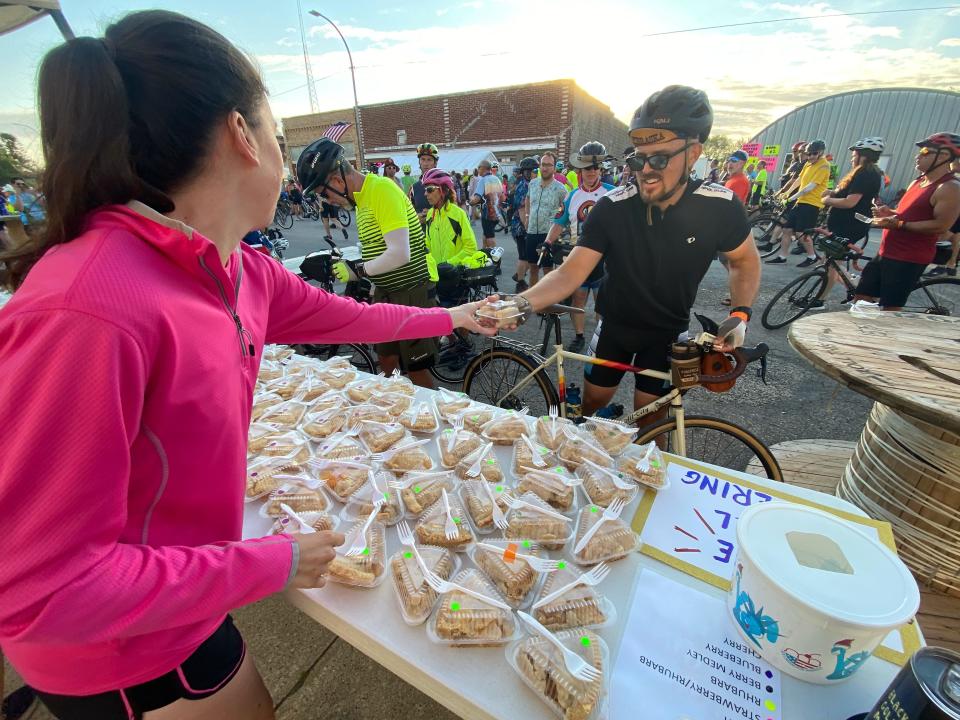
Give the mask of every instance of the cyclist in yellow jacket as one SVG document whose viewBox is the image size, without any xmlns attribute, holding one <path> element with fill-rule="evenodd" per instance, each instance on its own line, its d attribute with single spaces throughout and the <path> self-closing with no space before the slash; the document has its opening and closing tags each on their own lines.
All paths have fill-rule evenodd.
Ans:
<svg viewBox="0 0 960 720">
<path fill-rule="evenodd" d="M 433 282 L 438 280 L 437 265 L 445 263 L 455 266 L 463 266 L 471 268 L 483 267 L 487 260 L 486 254 L 479 250 L 469 219 L 465 211 L 457 205 L 453 178 L 445 170 L 431 169 L 425 172 L 421 178 L 429 207 L 426 213 L 426 244 L 428 252 L 428 265 Z"/>
</svg>

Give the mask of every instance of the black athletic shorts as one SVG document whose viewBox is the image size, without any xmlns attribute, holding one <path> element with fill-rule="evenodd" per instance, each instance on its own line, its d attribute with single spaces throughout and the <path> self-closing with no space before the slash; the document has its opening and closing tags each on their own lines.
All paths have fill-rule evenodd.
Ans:
<svg viewBox="0 0 960 720">
<path fill-rule="evenodd" d="M 334 219 L 338 218 L 339 207 L 338 206 L 326 203 L 322 203 L 320 216 L 324 218 Z"/>
<path fill-rule="evenodd" d="M 428 369 L 435 365 L 439 350 L 439 339 L 435 337 L 403 340 L 375 344 L 374 348 L 379 356 L 398 356 L 401 369 L 406 372 Z M 420 285 L 405 289 L 390 291 L 375 285 L 373 303 L 383 302 L 414 307 L 429 308 L 437 306 L 435 286 L 429 282 L 425 282 Z"/>
<path fill-rule="evenodd" d="M 950 228 L 950 232 L 954 234 L 960 233 L 960 215 Z"/>
<path fill-rule="evenodd" d="M 797 232 L 802 232 L 810 229 L 816 227 L 819 214 L 819 209 L 812 205 L 804 203 L 798 203 L 788 211 L 783 220 L 780 224 L 784 227 L 792 229 Z"/>
<path fill-rule="evenodd" d="M 904 307 L 907 299 L 926 267 L 925 263 L 923 264 L 878 257 L 870 261 L 863 270 L 855 294 L 877 298 L 881 307 Z"/>
<path fill-rule="evenodd" d="M 37 695 L 58 720 L 141 720 L 143 714 L 169 705 L 180 699 L 198 700 L 214 695 L 236 675 L 245 657 L 246 648 L 242 636 L 228 615 L 221 625 L 180 665 L 162 676 L 131 687 L 85 696 L 74 696 L 51 694 L 37 690 Z"/>
<path fill-rule="evenodd" d="M 547 236 L 546 234 L 536 234 L 528 233 L 525 237 L 522 251 L 520 255 L 519 259 L 533 264 L 537 264 L 542 267 L 553 267 L 553 257 L 549 249 L 543 253 L 543 257 L 540 261 L 538 246 L 543 245 Z"/>
<path fill-rule="evenodd" d="M 669 350 L 683 329 L 671 331 L 653 330 L 638 330 L 617 325 L 602 319 L 598 324 L 590 346 L 590 355 L 602 359 L 632 365 L 636 367 L 667 372 L 669 368 Z M 584 378 L 594 385 L 609 388 L 618 386 L 626 371 L 600 365 L 587 365 Z M 670 390 L 663 380 L 635 374 L 635 389 L 651 395 L 663 396 Z"/>
<path fill-rule="evenodd" d="M 484 217 L 480 219 L 484 238 L 495 238 L 498 221 L 496 220 L 491 220 Z"/>
</svg>

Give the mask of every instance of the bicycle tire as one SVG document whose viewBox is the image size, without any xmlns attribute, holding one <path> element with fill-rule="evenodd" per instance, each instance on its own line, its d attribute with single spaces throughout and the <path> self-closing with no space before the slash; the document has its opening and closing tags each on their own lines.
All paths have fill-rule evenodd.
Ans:
<svg viewBox="0 0 960 720">
<path fill-rule="evenodd" d="M 339 355 L 346 355 L 349 359 L 351 364 L 358 370 L 375 375 L 378 371 L 378 365 L 374 354 L 366 345 L 352 344 L 333 344 L 329 345 L 315 344 L 304 344 L 297 346 L 297 352 L 308 356 L 326 360 Z"/>
<path fill-rule="evenodd" d="M 285 206 L 278 206 L 274 217 L 275 223 L 283 229 L 288 229 L 292 228 L 294 220 L 289 208 Z"/>
<path fill-rule="evenodd" d="M 761 214 L 752 219 L 750 222 L 751 233 L 758 248 L 758 251 L 762 259 L 769 257 L 779 252 L 779 245 L 771 243 L 771 240 L 777 216 L 770 214 Z M 760 250 L 758 246 L 769 243 L 773 246 L 768 250 Z"/>
<path fill-rule="evenodd" d="M 943 316 L 960 317 L 960 278 L 952 277 L 942 277 L 924 280 L 917 284 L 908 297 L 904 307 L 904 311 Z"/>
<path fill-rule="evenodd" d="M 759 462 L 768 478 L 777 481 L 783 481 L 782 471 L 776 458 L 761 440 L 745 429 L 729 421 L 707 416 L 685 416 L 684 423 L 688 458 L 734 470 L 743 471 L 755 460 Z M 658 443 L 664 451 L 677 453 L 672 449 L 673 433 L 676 428 L 676 418 L 670 416 L 642 430 L 635 442 L 642 445 L 666 437 L 664 444 Z M 731 438 L 730 452 L 725 452 L 721 447 L 722 435 Z M 706 452 L 715 445 L 714 453 Z"/>
<path fill-rule="evenodd" d="M 551 406 L 559 406 L 559 396 L 551 378 L 542 370 L 534 375 L 533 382 L 527 385 L 520 397 L 508 392 L 521 380 L 536 369 L 540 362 L 532 356 L 510 348 L 495 346 L 478 354 L 468 365 L 464 373 L 463 392 L 475 400 L 491 405 L 518 410 L 528 406 L 531 415 L 535 417 L 547 414 Z"/>
<path fill-rule="evenodd" d="M 339 208 L 337 212 L 337 219 L 341 226 L 345 228 L 349 226 L 351 222 L 351 213 L 345 208 Z"/>
<path fill-rule="evenodd" d="M 441 348 L 438 354 L 437 360 L 429 370 L 433 377 L 443 383 L 458 386 L 462 386 L 467 367 L 472 359 L 476 356 L 477 352 L 469 353 L 464 347 L 461 351 L 451 346 L 451 348 Z"/>
<path fill-rule="evenodd" d="M 809 311 L 809 300 L 818 298 L 826 283 L 827 271 L 823 268 L 819 268 L 796 278 L 781 289 L 771 300 L 764 309 L 761 320 L 763 327 L 772 330 L 781 328 L 791 323 Z M 772 311 L 780 303 L 784 310 L 784 315 L 774 315 Z M 811 279 L 815 280 L 812 285 L 807 285 Z"/>
</svg>

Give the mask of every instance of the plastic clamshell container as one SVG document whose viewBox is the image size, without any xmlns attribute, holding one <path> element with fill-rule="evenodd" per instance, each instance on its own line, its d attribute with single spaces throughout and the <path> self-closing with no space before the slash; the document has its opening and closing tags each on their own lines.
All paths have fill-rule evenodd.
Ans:
<svg viewBox="0 0 960 720">
<path fill-rule="evenodd" d="M 552 508 L 532 493 L 527 493 L 518 499 L 527 504 L 515 508 L 511 508 L 507 515 L 508 526 L 504 533 L 504 538 L 516 540 L 528 539 L 534 541 L 546 550 L 562 550 L 573 536 L 572 521 Z"/>
<path fill-rule="evenodd" d="M 638 427 L 630 426 L 617 421 L 595 417 L 590 417 L 585 424 L 585 429 L 592 434 L 595 441 L 601 447 L 610 455 L 615 457 L 621 454 L 631 445 L 638 434 Z"/>
<path fill-rule="evenodd" d="M 287 429 L 292 429 L 299 425 L 310 406 L 306 403 L 293 400 L 289 400 L 274 405 L 260 415 L 257 419 L 258 422 L 263 422 L 276 424 Z"/>
<path fill-rule="evenodd" d="M 478 435 L 470 430 L 462 429 L 458 431 L 453 428 L 446 428 L 436 436 L 436 445 L 441 464 L 445 469 L 454 469 L 463 458 L 484 446 L 486 442 Z"/>
<path fill-rule="evenodd" d="M 439 596 L 426 582 L 412 550 L 408 547 L 404 547 L 390 558 L 390 571 L 394 594 L 397 599 L 400 611 L 405 623 L 411 626 L 423 624 L 428 619 L 434 608 Z M 456 553 L 444 548 L 425 546 L 419 546 L 418 550 L 427 567 L 443 580 L 448 580 L 460 570 L 461 563 Z"/>
<path fill-rule="evenodd" d="M 396 422 L 383 423 L 370 420 L 360 423 L 359 438 L 371 453 L 377 453 L 386 451 L 397 445 L 411 441 L 412 437 L 404 426 Z"/>
<path fill-rule="evenodd" d="M 575 489 L 580 483 L 579 479 L 561 465 L 556 465 L 542 470 L 535 470 L 527 471 L 517 479 L 516 491 L 520 494 L 531 492 L 540 498 L 554 509 L 569 516 L 576 511 L 578 504 L 578 494 Z"/>
<path fill-rule="evenodd" d="M 547 447 L 536 442 L 526 434 L 513 443 L 511 463 L 511 470 L 516 478 L 531 470 L 545 470 L 559 463 L 556 457 Z"/>
<path fill-rule="evenodd" d="M 441 498 L 441 490 L 446 489 L 449 495 L 457 489 L 458 481 L 451 471 L 423 472 L 409 473 L 396 481 L 405 510 L 405 518 L 413 520 L 417 519 L 431 506 Z"/>
<path fill-rule="evenodd" d="M 600 678 L 589 682 L 574 678 L 567 670 L 562 653 L 544 637 L 535 632 L 509 645 L 505 652 L 507 661 L 525 683 L 551 710 L 555 716 L 564 720 L 604 720 L 607 716 L 607 707 L 609 688 L 609 677 L 612 670 L 609 650 L 602 638 L 588 628 L 554 633 L 563 645 L 601 672 Z"/>
<path fill-rule="evenodd" d="M 509 492 L 510 488 L 504 483 L 494 484 L 488 483 L 484 480 L 478 478 L 462 481 L 459 490 L 459 496 L 476 533 L 486 535 L 498 530 L 493 520 L 493 504 L 490 499 L 491 493 L 505 516 L 510 508 L 502 499 L 505 493 Z"/>
<path fill-rule="evenodd" d="M 286 478 L 279 478 L 280 475 L 294 475 L 301 479 L 297 481 L 305 485 L 309 484 L 311 478 L 303 472 L 297 462 L 291 457 L 259 457 L 250 460 L 247 465 L 246 479 L 245 502 L 251 502 L 267 495 L 290 480 Z"/>
<path fill-rule="evenodd" d="M 388 473 L 381 473 L 379 478 L 375 473 L 371 478 L 371 482 L 358 490 L 348 499 L 340 514 L 341 519 L 347 524 L 366 519 L 372 511 L 374 502 L 382 499 L 384 502 L 377 516 L 377 521 L 389 527 L 397 524 L 404 516 L 403 504 L 398 490 L 389 487 L 389 478 L 394 477 Z"/>
<path fill-rule="evenodd" d="M 526 414 L 526 409 L 520 411 L 508 410 L 494 417 L 482 426 L 481 435 L 487 440 L 499 445 L 511 445 L 524 434 L 529 435 L 530 431 L 529 419 Z"/>
<path fill-rule="evenodd" d="M 473 401 L 465 394 L 461 392 L 456 392 L 443 388 L 439 388 L 436 395 L 432 398 L 438 415 L 445 420 L 449 421 L 452 415 L 470 406 Z"/>
<path fill-rule="evenodd" d="M 475 539 L 474 534 L 458 496 L 448 493 L 447 495 L 450 508 L 450 517 L 453 521 L 457 531 L 453 537 L 448 538 L 445 531 L 447 516 L 442 497 L 427 509 L 421 516 L 414 528 L 414 534 L 418 544 L 442 547 L 458 552 L 464 552 Z"/>
<path fill-rule="evenodd" d="M 456 467 L 457 476 L 464 480 L 481 479 L 493 484 L 500 485 L 506 483 L 506 476 L 500 463 L 493 446 L 488 443 L 474 451 L 460 460 Z M 474 467 L 479 459 L 479 474 L 473 477 L 468 474 Z"/>
<path fill-rule="evenodd" d="M 546 556 L 535 543 L 530 543 L 528 548 L 521 548 L 519 543 L 511 540 L 489 539 L 482 542 L 502 548 L 499 552 L 475 545 L 471 546 L 468 551 L 468 557 L 495 586 L 508 605 L 516 609 L 527 607 L 541 581 L 541 573 L 533 569 L 525 559 L 516 556 L 516 552 L 542 558 Z"/>
<path fill-rule="evenodd" d="M 440 425 L 438 416 L 435 408 L 432 403 L 424 402 L 414 402 L 408 409 L 399 416 L 398 421 L 411 432 L 419 434 L 432 434 L 438 430 Z"/>
<path fill-rule="evenodd" d="M 625 557 L 639 548 L 640 544 L 639 538 L 622 518 L 611 520 L 604 520 L 604 508 L 591 504 L 583 506 L 578 516 L 573 539 L 569 546 L 571 559 L 579 565 L 593 565 L 603 562 L 611 562 Z M 601 523 L 599 527 L 588 540 L 585 547 L 578 553 L 574 551 L 581 538 L 597 523 Z"/>
<path fill-rule="evenodd" d="M 634 482 L 626 478 L 623 474 L 616 470 L 607 469 L 585 461 L 576 471 L 576 475 L 581 479 L 581 487 L 588 502 L 605 508 L 615 499 L 620 497 L 627 505 L 635 498 L 639 491 L 639 486 Z M 618 486 L 614 480 L 615 474 L 620 482 L 629 486 L 625 488 Z"/>
<path fill-rule="evenodd" d="M 362 554 L 354 556 L 345 556 L 346 545 L 335 548 L 336 556 L 328 566 L 328 580 L 341 584 L 364 588 L 378 587 L 386 578 L 385 528 L 382 523 L 373 522 L 369 528 L 366 536 L 367 546 Z M 362 525 L 363 521 L 359 521 L 352 526 L 340 529 L 346 536 L 356 525 Z"/>
<path fill-rule="evenodd" d="M 439 604 L 427 624 L 427 636 L 435 643 L 452 647 L 471 646 L 498 646 L 507 644 L 519 636 L 519 622 L 512 611 L 501 608 L 455 590 L 441 595 Z M 458 572 L 451 581 L 500 601 L 506 602 L 478 568 L 469 568 Z"/>
<path fill-rule="evenodd" d="M 330 514 L 326 512 L 306 512 L 302 513 L 297 513 L 302 520 L 317 531 L 335 531 L 339 526 L 341 521 L 339 517 Z M 284 514 L 276 519 L 268 534 L 297 533 L 304 532 L 296 521 Z"/>
<path fill-rule="evenodd" d="M 793 677 L 813 683 L 832 684 L 852 676 L 890 631 L 913 619 L 921 601 L 917 583 L 903 562 L 878 539 L 839 517 L 812 508 L 780 502 L 753 506 L 744 511 L 737 524 L 738 555 L 732 585 L 726 600 L 732 619 L 744 640 L 768 662 Z"/>
<path fill-rule="evenodd" d="M 522 317 L 524 313 L 520 311 L 515 301 L 507 300 L 500 300 L 489 303 L 475 311 L 475 317 L 479 319 L 482 324 L 491 327 L 501 327 L 514 324 Z"/>
<path fill-rule="evenodd" d="M 617 459 L 616 467 L 627 479 L 655 490 L 660 490 L 668 488 L 670 483 L 667 476 L 667 463 L 658 447 L 652 442 L 642 446 L 633 446 Z"/>
<path fill-rule="evenodd" d="M 296 513 L 329 511 L 332 502 L 320 487 L 313 488 L 291 483 L 287 483 L 268 494 L 266 501 L 258 510 L 259 517 L 270 518 L 278 518 L 285 514 L 280 504 L 285 504 Z"/>
<path fill-rule="evenodd" d="M 330 493 L 338 502 L 345 503 L 355 493 L 365 486 L 370 484 L 373 471 L 371 466 L 363 463 L 347 460 L 312 460 L 305 465 L 304 469 L 313 479 L 314 484 L 322 487 Z"/>
<path fill-rule="evenodd" d="M 567 418 L 557 417 L 547 415 L 536 418 L 535 425 L 535 435 L 536 441 L 554 451 L 558 450 L 560 446 L 566 438 L 563 431 L 564 427 L 574 427 L 574 423 Z"/>
<path fill-rule="evenodd" d="M 313 441 L 321 441 L 333 434 L 342 430 L 346 423 L 346 416 L 340 407 L 331 407 L 326 409 L 317 411 L 312 410 L 306 414 L 300 426 L 301 431 Z"/>
</svg>

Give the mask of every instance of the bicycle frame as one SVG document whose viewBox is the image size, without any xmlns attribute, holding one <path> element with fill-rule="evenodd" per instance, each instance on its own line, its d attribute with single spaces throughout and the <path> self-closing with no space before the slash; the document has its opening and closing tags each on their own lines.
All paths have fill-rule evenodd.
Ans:
<svg viewBox="0 0 960 720">
<path fill-rule="evenodd" d="M 515 393 L 531 382 L 535 375 L 553 363 L 557 366 L 559 400 L 561 417 L 566 417 L 566 394 L 564 368 L 564 359 L 573 360 L 593 365 L 598 365 L 671 382 L 672 378 L 670 373 L 640 368 L 626 364 L 566 351 L 561 344 L 556 344 L 554 348 L 554 353 L 542 361 L 539 366 L 529 373 L 503 397 L 498 399 L 498 405 L 509 395 Z M 673 446 L 681 456 L 686 454 L 684 423 L 684 411 L 681 391 L 674 386 L 669 393 L 636 410 L 624 419 L 628 423 L 669 406 L 676 420 L 677 428 Z"/>
</svg>

